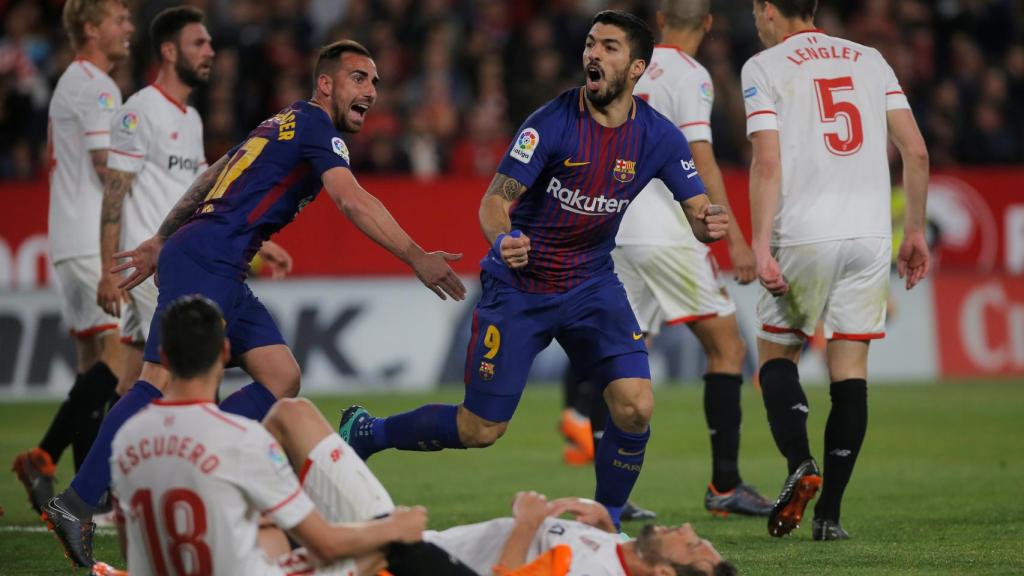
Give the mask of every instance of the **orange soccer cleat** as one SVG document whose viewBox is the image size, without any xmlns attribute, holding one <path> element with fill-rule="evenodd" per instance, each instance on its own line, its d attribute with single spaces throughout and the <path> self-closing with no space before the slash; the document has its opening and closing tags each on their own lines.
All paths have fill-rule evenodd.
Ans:
<svg viewBox="0 0 1024 576">
<path fill-rule="evenodd" d="M 42 508 L 54 495 L 54 477 L 56 468 L 49 453 L 37 447 L 17 455 L 12 465 L 12 469 L 26 490 L 30 504 L 37 514 L 41 513 Z"/>
<path fill-rule="evenodd" d="M 589 464 L 594 458 L 595 450 L 590 420 L 572 408 L 566 408 L 562 412 L 559 429 L 567 443 L 563 450 L 563 461 L 572 466 L 581 466 Z"/>
</svg>

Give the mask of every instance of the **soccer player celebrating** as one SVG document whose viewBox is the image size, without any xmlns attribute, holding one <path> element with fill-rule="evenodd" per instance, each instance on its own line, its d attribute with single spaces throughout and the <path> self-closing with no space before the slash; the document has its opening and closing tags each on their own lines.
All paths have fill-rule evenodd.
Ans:
<svg viewBox="0 0 1024 576">
<path fill-rule="evenodd" d="M 269 313 L 243 280 L 252 256 L 269 236 L 286 226 L 323 188 L 355 226 L 409 265 L 425 285 L 442 298 L 464 299 L 465 288 L 447 263 L 461 256 L 440 252 L 425 253 L 395 221 L 383 205 L 357 183 L 348 165 L 349 152 L 340 133 L 357 133 L 376 98 L 377 71 L 369 52 L 359 43 L 342 40 L 322 48 L 315 67 L 313 99 L 296 102 L 254 129 L 245 140 L 200 175 L 164 220 L 157 233 L 132 250 L 113 255 L 126 260 L 110 272 L 134 269 L 118 287 L 130 290 L 156 272 L 159 291 L 156 310 L 146 343 L 141 377 L 107 415 L 97 441 L 71 487 L 45 505 L 48 520 L 73 562 L 91 566 L 91 514 L 109 483 L 110 440 L 125 420 L 159 396 L 170 375 L 160 363 L 160 312 L 172 301 L 185 294 L 201 293 L 218 303 L 224 311 L 234 361 L 255 380 L 224 400 L 220 407 L 229 412 L 261 421 L 277 398 L 294 396 L 299 390 L 300 369 Z"/>
<path fill-rule="evenodd" d="M 898 272 L 911 290 L 928 272 L 929 256 L 925 236 L 925 208 L 928 173 L 927 150 L 896 76 L 877 50 L 825 34 L 813 27 L 816 0 L 752 0 L 757 32 L 768 49 L 748 60 L 741 71 L 749 136 L 753 149 L 750 186 L 754 249 L 762 292 L 758 306 L 760 379 L 770 427 L 778 448 L 787 460 L 789 475 L 768 519 L 769 534 L 782 537 L 798 526 L 807 503 L 823 483 L 808 444 L 806 425 L 809 406 L 800 384 L 797 364 L 804 340 L 814 332 L 818 320 L 823 319 L 832 404 L 824 435 L 824 486 L 814 510 L 812 533 L 814 540 L 836 540 L 850 537 L 840 524 L 840 504 L 865 435 L 867 422 L 867 360 L 870 341 L 884 336 L 891 249 L 890 190 L 887 144 L 891 139 L 901 155 L 907 200 L 904 238 L 898 253 Z"/>
<path fill-rule="evenodd" d="M 612 254 L 617 275 L 623 283 L 642 331 L 656 336 L 662 323 L 676 324 L 685 323 L 699 340 L 707 356 L 707 372 L 704 376 L 704 410 L 712 447 L 712 476 L 703 500 L 706 509 L 721 516 L 731 513 L 766 516 L 772 504 L 741 479 L 738 463 L 741 419 L 740 394 L 745 347 L 735 317 L 736 308 L 717 276 L 717 267 L 708 247 L 696 241 L 684 216 L 665 185 L 655 179 L 634 202 L 623 218 Z M 655 47 L 651 66 L 633 91 L 666 116 L 685 134 L 711 201 L 729 208 L 724 183 L 712 149 L 710 122 L 714 91 L 708 71 L 692 58 L 712 23 L 709 0 L 663 0 L 656 17 L 662 34 L 661 44 Z M 727 235 L 729 252 L 740 284 L 750 283 L 755 277 L 754 257 L 737 224 L 732 221 Z"/>
<path fill-rule="evenodd" d="M 661 178 L 682 206 L 698 239 L 709 242 L 725 236 L 729 218 L 722 207 L 710 204 L 696 171 L 685 139 L 675 126 L 631 92 L 652 58 L 653 36 L 646 24 L 631 14 L 605 10 L 594 17 L 582 56 L 587 85 L 567 91 L 528 117 L 484 196 L 479 213 L 480 226 L 492 248 L 482 262 L 482 296 L 476 307 L 466 363 L 466 391 L 462 405 L 431 405 L 387 418 L 374 418 L 361 406 L 350 407 L 342 417 L 341 434 L 364 458 L 382 449 L 430 450 L 489 446 L 504 434 L 522 393 L 533 358 L 555 338 L 567 352 L 575 368 L 602 389 L 612 413 L 596 456 L 597 500 L 607 506 L 615 522 L 641 470 L 654 403 L 644 338 L 614 271 L 610 254 L 622 213 L 652 178 Z"/>
<path fill-rule="evenodd" d="M 74 337 L 77 359 L 77 376 L 66 400 L 61 404 L 39 446 L 17 456 L 12 467 L 28 492 L 30 502 L 37 513 L 53 494 L 55 465 L 66 447 L 72 444 L 76 470 L 82 463 L 96 435 L 105 406 L 114 391 L 121 360 L 116 319 L 96 304 L 96 285 L 101 276 L 100 245 L 95 223 L 99 220 L 103 186 L 106 175 L 111 121 L 121 104 L 121 92 L 108 74 L 114 66 L 129 57 L 129 40 L 134 30 L 125 0 L 67 0 L 62 18 L 76 56 L 57 83 L 49 108 L 50 195 L 49 236 L 50 255 L 63 301 L 63 316 Z"/>
</svg>

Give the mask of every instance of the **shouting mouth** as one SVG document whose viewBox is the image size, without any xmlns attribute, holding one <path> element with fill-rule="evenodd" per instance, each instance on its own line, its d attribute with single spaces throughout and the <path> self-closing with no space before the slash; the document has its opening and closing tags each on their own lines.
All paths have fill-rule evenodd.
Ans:
<svg viewBox="0 0 1024 576">
<path fill-rule="evenodd" d="M 596 92 L 601 88 L 604 75 L 603 70 L 597 64 L 591 63 L 585 67 L 586 77 L 586 89 L 591 92 Z"/>
</svg>

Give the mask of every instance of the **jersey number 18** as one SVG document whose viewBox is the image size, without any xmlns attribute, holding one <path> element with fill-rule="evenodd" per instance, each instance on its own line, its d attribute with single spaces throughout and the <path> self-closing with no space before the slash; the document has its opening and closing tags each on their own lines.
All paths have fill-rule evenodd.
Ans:
<svg viewBox="0 0 1024 576">
<path fill-rule="evenodd" d="M 200 496 L 190 489 L 176 488 L 166 492 L 161 500 L 160 513 L 168 539 L 166 556 L 174 570 L 169 572 L 159 534 L 151 489 L 140 489 L 135 492 L 130 501 L 132 511 L 144 529 L 146 545 L 154 574 L 158 576 L 194 576 L 213 573 L 211 549 L 205 540 L 207 525 L 205 506 Z"/>
</svg>

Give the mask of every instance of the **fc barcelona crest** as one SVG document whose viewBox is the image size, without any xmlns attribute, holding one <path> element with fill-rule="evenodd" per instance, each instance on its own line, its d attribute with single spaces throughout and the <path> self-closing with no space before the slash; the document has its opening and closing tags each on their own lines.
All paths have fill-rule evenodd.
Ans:
<svg viewBox="0 0 1024 576">
<path fill-rule="evenodd" d="M 480 376 L 483 381 L 488 381 L 492 380 L 495 374 L 495 365 L 492 363 L 486 361 L 482 361 L 479 370 Z"/>
<path fill-rule="evenodd" d="M 632 181 L 636 174 L 635 167 L 637 162 L 620 159 L 616 159 L 613 170 L 613 175 L 616 180 L 622 183 L 627 183 Z"/>
</svg>

